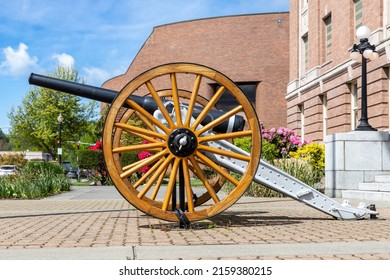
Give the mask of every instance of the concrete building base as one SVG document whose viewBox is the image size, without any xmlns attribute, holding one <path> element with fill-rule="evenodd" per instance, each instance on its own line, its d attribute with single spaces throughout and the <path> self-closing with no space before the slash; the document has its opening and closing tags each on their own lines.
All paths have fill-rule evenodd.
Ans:
<svg viewBox="0 0 390 280">
<path fill-rule="evenodd" d="M 367 191 L 371 192 L 371 198 L 373 189 L 369 187 L 364 183 L 374 183 L 377 178 L 387 178 L 386 175 L 390 175 L 390 136 L 389 132 L 379 131 L 354 131 L 354 132 L 334 134 L 326 137 L 325 176 L 326 183 L 325 192 L 328 196 L 349 198 L 347 194 L 353 193 L 354 198 L 362 198 L 363 200 L 368 196 L 363 192 Z M 379 194 L 375 197 L 382 197 L 389 198 L 390 192 L 390 186 L 386 184 L 382 184 L 380 188 L 375 192 L 385 193 L 385 195 Z"/>
</svg>

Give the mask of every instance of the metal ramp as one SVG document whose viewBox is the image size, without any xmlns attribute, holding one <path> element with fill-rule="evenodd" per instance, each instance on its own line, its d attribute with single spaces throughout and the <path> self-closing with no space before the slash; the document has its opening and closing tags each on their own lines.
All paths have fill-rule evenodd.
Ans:
<svg viewBox="0 0 390 280">
<path fill-rule="evenodd" d="M 256 182 L 316 209 L 338 219 L 347 220 L 356 220 L 363 219 L 366 215 L 370 215 L 371 218 L 375 218 L 379 213 L 375 211 L 375 207 L 371 206 L 370 209 L 366 207 L 365 203 L 360 203 L 358 207 L 354 207 L 350 206 L 349 201 L 346 200 L 341 204 L 329 197 L 274 166 L 260 159 L 260 163 L 256 173 L 253 179 Z M 219 164 L 230 170 L 244 175 L 246 168 L 246 162 L 211 153 L 207 153 L 207 157 Z M 246 155 L 251 155 L 225 140 L 222 140 L 209 143 L 210 146 L 225 149 L 229 151 Z"/>
</svg>

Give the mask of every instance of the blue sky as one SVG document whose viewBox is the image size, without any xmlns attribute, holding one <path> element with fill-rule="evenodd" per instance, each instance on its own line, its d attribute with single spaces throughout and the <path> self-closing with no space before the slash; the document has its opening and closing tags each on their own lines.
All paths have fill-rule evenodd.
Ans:
<svg viewBox="0 0 390 280">
<path fill-rule="evenodd" d="M 8 134 L 9 121 L 7 115 L 13 107 L 19 106 L 29 90 L 28 77 L 31 72 L 46 74 L 52 72 L 58 64 L 74 66 L 79 72 L 81 77 L 85 79 L 87 84 L 99 86 L 108 79 L 124 73 L 145 41 L 153 30 L 154 26 L 187 20 L 230 15 L 289 11 L 289 0 L 152 0 L 79 0 L 75 1 L 63 0 L 0 0 L 0 128 Z"/>
</svg>

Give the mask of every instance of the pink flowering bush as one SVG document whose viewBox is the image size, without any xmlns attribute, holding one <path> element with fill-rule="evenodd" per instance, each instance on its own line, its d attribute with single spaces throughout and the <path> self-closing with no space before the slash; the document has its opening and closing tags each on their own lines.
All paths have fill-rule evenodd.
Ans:
<svg viewBox="0 0 390 280">
<path fill-rule="evenodd" d="M 263 139 L 268 142 L 274 145 L 278 149 L 279 153 L 278 158 L 285 158 L 289 157 L 290 152 L 294 152 L 300 147 L 312 141 L 306 141 L 302 142 L 301 138 L 295 134 L 293 130 L 285 128 L 277 128 L 279 129 L 272 128 L 269 130 L 264 128 L 261 130 Z"/>
</svg>

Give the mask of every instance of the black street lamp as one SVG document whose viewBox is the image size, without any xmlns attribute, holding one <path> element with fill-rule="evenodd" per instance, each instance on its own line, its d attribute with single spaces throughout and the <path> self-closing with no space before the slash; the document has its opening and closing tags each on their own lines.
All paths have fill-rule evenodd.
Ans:
<svg viewBox="0 0 390 280">
<path fill-rule="evenodd" d="M 375 50 L 375 45 L 370 44 L 368 40 L 371 33 L 370 29 L 365 26 L 360 26 L 356 32 L 356 36 L 360 43 L 358 44 L 354 44 L 352 50 L 350 54 L 350 58 L 358 62 L 361 62 L 361 67 L 362 71 L 361 78 L 361 117 L 360 122 L 355 131 L 374 131 L 378 130 L 374 128 L 368 123 L 367 102 L 367 59 L 372 60 L 378 59 L 379 55 Z"/>
<path fill-rule="evenodd" d="M 62 115 L 61 116 L 61 112 L 57 118 L 57 120 L 59 124 L 59 135 L 58 148 L 57 152 L 60 166 L 62 165 L 62 123 L 64 119 Z"/>
</svg>

